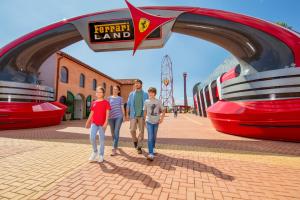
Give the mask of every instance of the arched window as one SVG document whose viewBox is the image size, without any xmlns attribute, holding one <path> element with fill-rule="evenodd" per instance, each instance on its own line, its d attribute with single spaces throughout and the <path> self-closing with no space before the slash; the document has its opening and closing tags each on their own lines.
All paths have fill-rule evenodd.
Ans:
<svg viewBox="0 0 300 200">
<path fill-rule="evenodd" d="M 105 91 L 106 89 L 106 84 L 107 83 L 103 82 L 103 87 Z"/>
<path fill-rule="evenodd" d="M 97 84 L 97 80 L 95 79 L 93 79 L 92 87 L 94 91 L 95 90 L 96 92 Z"/>
<path fill-rule="evenodd" d="M 62 68 L 61 66 L 60 74 L 60 78 L 61 82 L 66 83 L 68 83 L 68 70 L 64 65 Z"/>
<path fill-rule="evenodd" d="M 110 86 L 110 95 L 114 94 L 113 93 L 113 86 Z"/>
<path fill-rule="evenodd" d="M 85 76 L 82 74 L 80 74 L 80 87 L 84 88 L 85 86 Z"/>
</svg>

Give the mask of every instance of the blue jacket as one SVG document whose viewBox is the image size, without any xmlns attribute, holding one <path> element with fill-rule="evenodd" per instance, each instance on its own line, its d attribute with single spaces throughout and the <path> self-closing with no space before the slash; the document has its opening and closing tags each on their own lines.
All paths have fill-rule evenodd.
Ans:
<svg viewBox="0 0 300 200">
<path fill-rule="evenodd" d="M 134 102 L 136 91 L 132 91 L 129 95 L 127 103 L 127 110 L 128 108 L 130 113 L 130 117 L 131 119 L 135 118 L 135 109 Z M 144 106 L 145 99 L 146 101 L 148 98 L 148 94 L 142 90 L 143 94 L 143 99 L 142 106 Z M 143 111 L 142 112 L 142 117 L 143 115 Z M 141 109 L 143 110 L 143 108 Z"/>
</svg>

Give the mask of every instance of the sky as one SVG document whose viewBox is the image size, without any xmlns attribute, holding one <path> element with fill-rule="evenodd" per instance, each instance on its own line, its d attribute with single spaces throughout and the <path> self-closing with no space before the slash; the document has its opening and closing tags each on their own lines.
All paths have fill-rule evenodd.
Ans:
<svg viewBox="0 0 300 200">
<path fill-rule="evenodd" d="M 104 73 L 114 78 L 138 78 L 144 81 L 144 89 L 153 86 L 160 90 L 160 76 L 161 62 L 164 55 L 168 54 L 171 58 L 173 64 L 174 96 L 177 104 L 182 104 L 183 100 L 183 72 L 188 72 L 187 86 L 189 102 L 191 105 L 192 99 L 192 88 L 194 84 L 200 81 L 204 81 L 215 68 L 231 55 L 231 54 L 224 49 L 212 43 L 187 36 L 173 33 L 164 47 L 160 49 L 142 50 L 138 51 L 134 57 L 131 51 L 106 52 L 96 53 L 89 49 L 84 41 L 76 43 L 62 50 Z M 52 23 L 77 16 L 106 10 L 126 7 L 125 0 L 53 0 L 49 1 L 33 0 L 0 0 L 0 48 L 23 35 Z M 190 6 L 223 10 L 239 13 L 263 19 L 272 22 L 282 21 L 287 23 L 300 33 L 300 0 L 129 0 L 134 6 Z"/>
</svg>

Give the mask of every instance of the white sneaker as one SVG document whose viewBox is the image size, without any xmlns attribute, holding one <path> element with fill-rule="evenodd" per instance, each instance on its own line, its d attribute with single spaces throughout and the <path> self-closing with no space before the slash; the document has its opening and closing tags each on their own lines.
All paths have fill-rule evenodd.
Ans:
<svg viewBox="0 0 300 200">
<path fill-rule="evenodd" d="M 97 161 L 97 156 L 98 154 L 94 152 L 93 151 L 90 157 L 89 160 L 91 162 Z"/>
<path fill-rule="evenodd" d="M 153 154 L 156 154 L 156 151 L 154 147 L 153 150 Z"/>
<path fill-rule="evenodd" d="M 154 160 L 154 155 L 151 155 L 151 154 L 147 156 L 147 160 L 152 161 Z"/>
<path fill-rule="evenodd" d="M 104 161 L 104 157 L 100 155 L 98 161 L 100 163 L 102 163 Z"/>
</svg>

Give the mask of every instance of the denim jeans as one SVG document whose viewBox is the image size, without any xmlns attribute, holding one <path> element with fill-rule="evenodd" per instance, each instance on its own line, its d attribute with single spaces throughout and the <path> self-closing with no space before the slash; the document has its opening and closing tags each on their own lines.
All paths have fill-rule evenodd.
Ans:
<svg viewBox="0 0 300 200">
<path fill-rule="evenodd" d="M 109 119 L 109 123 L 111 131 L 111 133 L 113 140 L 113 145 L 112 145 L 114 149 L 118 148 L 119 136 L 120 129 L 123 121 L 123 117 L 118 117 L 120 118 L 115 118 Z"/>
<path fill-rule="evenodd" d="M 98 126 L 98 125 L 92 123 L 91 125 L 90 136 L 90 141 L 92 145 L 93 149 L 93 150 L 96 154 L 98 152 L 97 149 L 97 145 L 96 140 L 97 132 L 99 132 L 99 141 L 100 145 L 99 149 L 99 153 L 102 157 L 104 154 L 104 149 L 105 137 L 105 133 L 102 126 Z"/>
<path fill-rule="evenodd" d="M 148 138 L 148 146 L 149 154 L 151 155 L 155 154 L 153 152 L 153 148 L 155 148 L 156 139 L 158 128 L 158 124 L 154 124 L 147 122 L 146 121 L 147 126 Z"/>
</svg>

